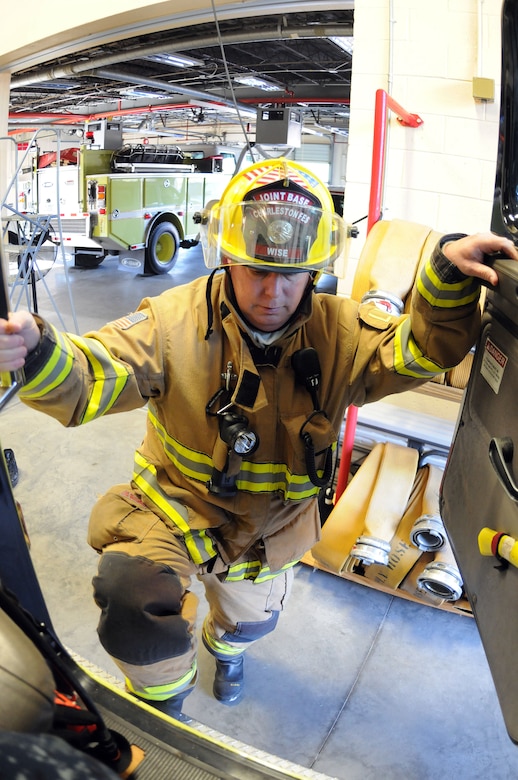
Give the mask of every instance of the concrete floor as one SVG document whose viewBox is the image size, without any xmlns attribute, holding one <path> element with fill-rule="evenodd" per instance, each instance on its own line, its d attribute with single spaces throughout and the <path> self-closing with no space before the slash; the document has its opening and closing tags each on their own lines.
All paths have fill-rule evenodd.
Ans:
<svg viewBox="0 0 518 780">
<path fill-rule="evenodd" d="M 249 650 L 246 660 L 247 691 L 243 702 L 231 709 L 215 702 L 211 694 L 213 661 L 201 645 L 199 685 L 185 703 L 184 711 L 196 720 L 249 745 L 340 780 L 442 780 L 448 776 L 461 780 L 490 777 L 500 780 L 518 777 L 518 749 L 508 736 L 474 620 L 388 595 L 301 564 L 297 567 L 292 599 L 275 632 Z M 89 511 L 97 496 L 115 483 L 129 480 L 134 450 L 144 431 L 145 410 L 99 420 L 81 429 L 69 430 L 13 400 L 1 413 L 0 432 L 2 446 L 14 448 L 21 476 L 14 495 L 22 505 L 32 541 L 32 556 L 56 631 L 64 645 L 120 679 L 120 673 L 99 645 L 96 634 L 97 610 L 91 598 L 91 579 L 96 570 L 97 556 L 84 541 Z M 97 269 L 81 270 L 69 268 L 68 278 L 80 333 L 133 310 L 140 299 L 205 272 L 198 249 L 182 250 L 177 267 L 166 277 L 141 277 L 109 258 Z M 58 262 L 45 279 L 67 328 L 74 331 L 64 270 Z M 58 325 L 55 309 L 40 281 L 39 311 Z M 204 616 L 202 588 L 195 583 Z"/>
</svg>

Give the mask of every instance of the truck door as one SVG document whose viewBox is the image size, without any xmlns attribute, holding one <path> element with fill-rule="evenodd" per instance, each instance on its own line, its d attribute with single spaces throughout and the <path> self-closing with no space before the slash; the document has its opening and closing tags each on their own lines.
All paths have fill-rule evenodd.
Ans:
<svg viewBox="0 0 518 780">
<path fill-rule="evenodd" d="M 441 512 L 464 582 L 491 671 L 509 736 L 518 744 L 518 678 L 515 667 L 518 654 L 518 544 L 518 465 L 518 416 L 516 410 L 516 390 L 518 383 L 518 262 L 501 259 L 493 262 L 500 278 L 498 286 L 488 292 L 482 327 L 471 372 L 441 490 Z M 518 160 L 516 153 L 518 138 L 518 121 L 516 114 L 518 67 L 518 4 L 513 0 L 505 0 L 502 11 L 502 75 L 501 120 L 492 230 L 517 241 L 515 223 L 518 204 Z"/>
</svg>

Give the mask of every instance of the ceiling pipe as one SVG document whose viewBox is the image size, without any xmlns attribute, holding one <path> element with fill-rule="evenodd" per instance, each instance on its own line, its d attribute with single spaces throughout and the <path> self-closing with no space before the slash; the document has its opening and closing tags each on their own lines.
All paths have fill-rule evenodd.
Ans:
<svg viewBox="0 0 518 780">
<path fill-rule="evenodd" d="M 111 109 L 100 112 L 84 114 L 31 112 L 19 113 L 14 112 L 9 114 L 8 118 L 10 122 L 42 122 L 46 124 L 75 124 L 109 117 L 136 116 L 148 113 L 160 113 L 166 111 L 182 110 L 198 106 L 196 100 L 188 103 L 156 104 L 123 109 Z M 245 105 L 258 105 L 276 102 L 284 104 L 313 104 L 350 105 L 350 99 L 325 98 L 313 97 L 300 99 L 293 97 L 284 97 L 278 101 L 269 101 L 262 98 L 251 98 L 241 99 Z M 204 106 L 220 105 L 219 100 L 203 101 Z"/>
<path fill-rule="evenodd" d="M 50 122 L 54 124 L 78 124 L 82 122 L 90 121 L 110 117 L 118 117 L 135 115 L 139 115 L 145 113 L 157 113 L 163 111 L 192 108 L 193 103 L 175 103 L 163 105 L 153 105 L 123 109 L 117 109 L 95 113 L 83 114 L 77 114 L 65 113 L 61 114 L 49 113 L 9 113 L 9 121 L 32 122 L 42 121 L 48 124 Z"/>
<path fill-rule="evenodd" d="M 223 36 L 223 44 L 235 44 L 259 41 L 284 40 L 292 37 L 305 38 L 336 37 L 351 37 L 353 33 L 352 25 L 336 25 L 332 27 L 314 27 L 290 28 L 283 26 L 278 26 L 275 30 L 252 33 L 237 33 Z M 152 46 L 134 47 L 96 59 L 97 68 L 101 68 L 153 54 L 168 52 L 172 53 L 185 51 L 192 48 L 207 48 L 220 45 L 221 41 L 216 35 L 199 39 L 195 38 L 184 40 L 180 43 L 167 44 L 163 42 Z M 64 66 L 43 70 L 36 73 L 32 73 L 11 78 L 11 90 L 51 80 L 70 77 L 87 72 L 91 69 L 91 59 Z"/>
<path fill-rule="evenodd" d="M 282 98 L 276 99 L 268 98 L 264 97 L 260 98 L 242 98 L 241 101 L 245 104 L 255 105 L 258 104 L 299 104 L 302 106 L 305 104 L 319 104 L 342 105 L 350 105 L 350 98 L 344 98 L 342 99 L 334 97 L 330 98 L 314 97 L 304 97 L 282 96 Z"/>
<path fill-rule="evenodd" d="M 19 123 L 31 122 L 30 126 L 11 127 L 8 133 L 9 136 L 17 135 L 28 132 L 32 132 L 37 125 L 57 125 L 70 126 L 109 117 L 136 116 L 143 114 L 158 113 L 166 111 L 183 110 L 194 107 L 198 104 L 194 101 L 187 103 L 180 103 L 152 105 L 123 109 L 105 110 L 101 112 L 85 114 L 30 113 L 9 113 L 9 123 Z M 334 104 L 349 105 L 349 99 L 339 100 L 335 99 L 307 98 L 301 100 L 291 97 L 284 97 L 279 103 L 292 104 L 298 103 L 317 104 Z M 263 99 L 251 98 L 242 100 L 245 104 L 254 105 L 268 102 Z M 219 101 L 204 101 L 204 105 L 220 105 Z"/>
<path fill-rule="evenodd" d="M 89 76 L 98 76 L 107 80 L 120 81 L 126 84 L 130 83 L 158 89 L 163 92 L 169 92 L 175 94 L 180 94 L 210 102 L 216 105 L 229 107 L 235 110 L 251 111 L 246 105 L 222 98 L 216 97 L 212 94 L 182 86 L 168 84 L 155 79 L 151 79 L 130 74 L 123 71 L 100 69 L 96 68 L 95 70 L 87 71 L 83 74 Z"/>
</svg>

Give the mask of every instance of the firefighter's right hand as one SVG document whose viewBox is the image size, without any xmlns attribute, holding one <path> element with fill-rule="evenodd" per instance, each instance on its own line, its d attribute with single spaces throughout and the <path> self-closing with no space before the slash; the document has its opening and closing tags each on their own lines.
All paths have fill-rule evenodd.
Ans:
<svg viewBox="0 0 518 780">
<path fill-rule="evenodd" d="M 23 367 L 27 355 L 38 346 L 40 339 L 40 331 L 33 315 L 26 311 L 9 312 L 9 320 L 0 319 L 0 372 L 11 372 Z"/>
</svg>

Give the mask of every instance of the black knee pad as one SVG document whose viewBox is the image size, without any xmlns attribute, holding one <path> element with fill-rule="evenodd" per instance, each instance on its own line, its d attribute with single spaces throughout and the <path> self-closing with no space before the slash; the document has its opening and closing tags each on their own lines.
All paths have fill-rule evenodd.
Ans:
<svg viewBox="0 0 518 780">
<path fill-rule="evenodd" d="M 191 641 L 187 623 L 181 615 L 183 589 L 179 578 L 171 568 L 144 558 L 128 556 L 124 553 L 103 553 L 97 575 L 93 580 L 94 598 L 102 612 L 98 627 L 99 638 L 103 646 L 110 655 L 126 663 L 137 665 L 147 665 L 169 658 L 182 655 L 190 649 Z"/>
</svg>

